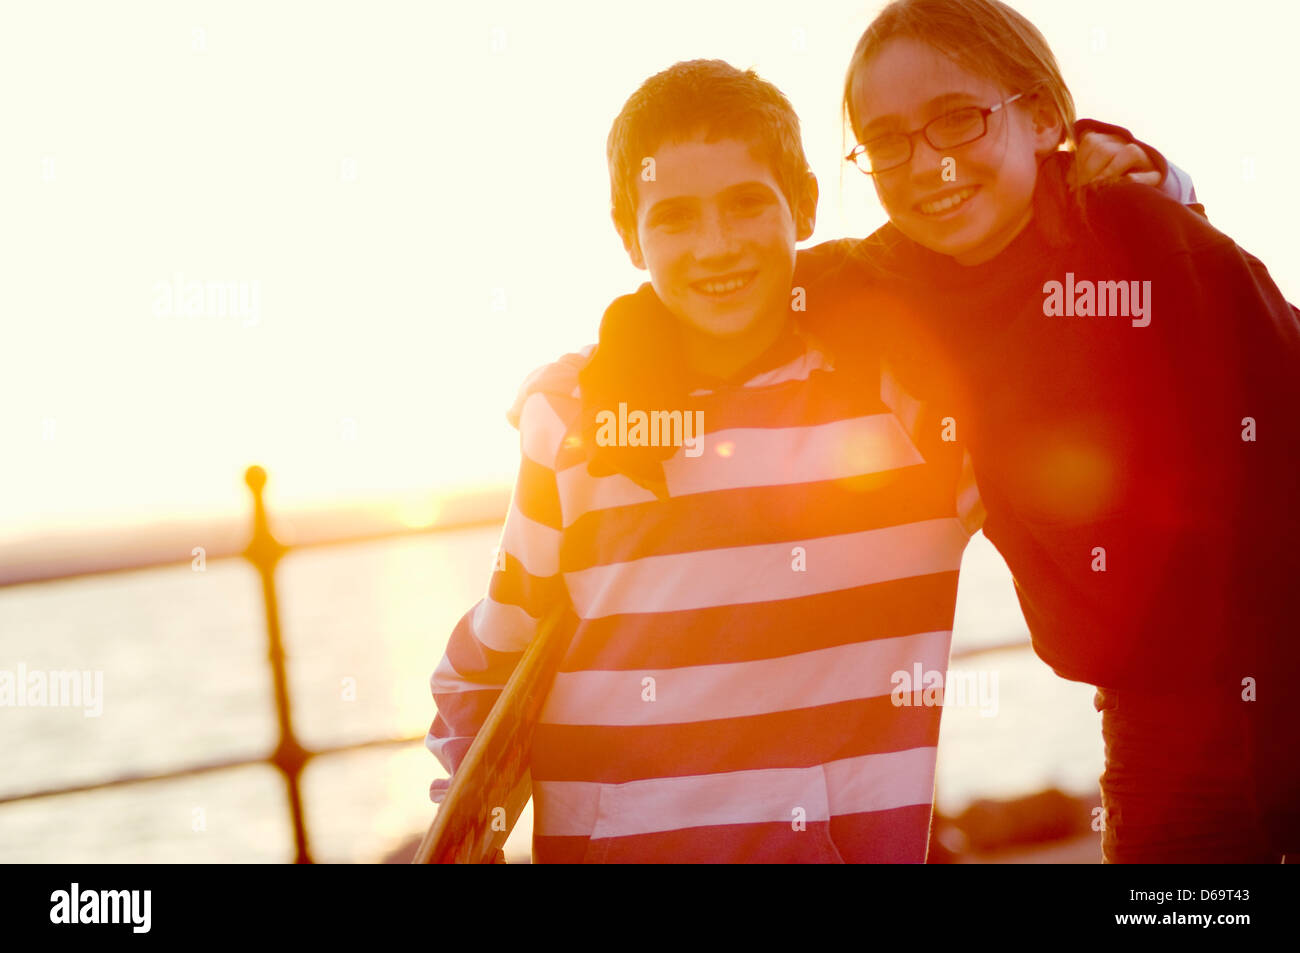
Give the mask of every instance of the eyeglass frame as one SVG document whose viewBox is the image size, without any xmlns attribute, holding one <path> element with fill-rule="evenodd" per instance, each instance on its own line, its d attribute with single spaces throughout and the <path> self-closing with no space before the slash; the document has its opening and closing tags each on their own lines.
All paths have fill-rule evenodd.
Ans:
<svg viewBox="0 0 1300 953">
<path fill-rule="evenodd" d="M 908 164 L 914 155 L 915 149 L 914 143 L 916 135 L 922 135 L 930 147 L 936 151 L 967 145 L 984 137 L 988 131 L 988 117 L 1012 102 L 1025 96 L 1023 91 L 986 108 L 963 106 L 936 117 L 912 132 L 893 132 L 874 137 L 870 142 L 896 135 L 906 136 L 909 150 L 907 156 L 902 161 L 883 169 L 864 170 L 858 163 L 856 157 L 866 151 L 867 143 L 860 143 L 844 158 L 866 175 L 872 176 L 897 169 Z M 930 138 L 927 131 L 934 124 L 954 114 L 972 108 L 978 109 L 983 127 L 979 135 L 961 142 L 944 145 L 936 145 Z"/>
</svg>

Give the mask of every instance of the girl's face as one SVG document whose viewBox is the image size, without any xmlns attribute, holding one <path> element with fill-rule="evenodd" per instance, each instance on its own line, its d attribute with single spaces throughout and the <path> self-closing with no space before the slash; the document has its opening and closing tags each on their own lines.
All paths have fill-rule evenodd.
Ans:
<svg viewBox="0 0 1300 953">
<path fill-rule="evenodd" d="M 1062 133 L 1060 118 L 1046 100 L 1023 98 L 987 116 L 987 134 L 967 144 L 936 151 L 922 135 L 913 136 L 913 154 L 908 163 L 872 176 L 879 198 L 896 227 L 916 243 L 970 266 L 992 259 L 1016 237 L 1032 217 L 1032 199 L 1040 158 L 1055 149 Z M 887 41 L 855 74 L 852 95 L 859 128 L 854 131 L 861 143 L 887 132 L 913 132 L 939 116 L 965 106 L 987 108 L 1021 91 L 1001 88 L 995 81 L 967 72 L 930 45 L 906 37 Z"/>
</svg>

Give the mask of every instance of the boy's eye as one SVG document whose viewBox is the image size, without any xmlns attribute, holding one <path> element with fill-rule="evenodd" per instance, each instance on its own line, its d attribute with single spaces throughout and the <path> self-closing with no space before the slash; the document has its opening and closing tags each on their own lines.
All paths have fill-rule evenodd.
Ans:
<svg viewBox="0 0 1300 953">
<path fill-rule="evenodd" d="M 670 229 L 684 228 L 690 222 L 690 215 L 685 209 L 673 209 L 656 212 L 651 221 L 652 226 Z"/>
<path fill-rule="evenodd" d="M 766 207 L 768 202 L 765 197 L 757 195 L 745 195 L 737 198 L 732 204 L 732 208 L 737 212 L 741 214 L 754 215 L 761 213 Z"/>
</svg>

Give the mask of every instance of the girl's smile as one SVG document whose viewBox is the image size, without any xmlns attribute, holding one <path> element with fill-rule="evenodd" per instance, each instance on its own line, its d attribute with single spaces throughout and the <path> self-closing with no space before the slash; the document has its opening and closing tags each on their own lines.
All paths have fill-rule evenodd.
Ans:
<svg viewBox="0 0 1300 953">
<path fill-rule="evenodd" d="M 921 214 L 933 219 L 947 218 L 964 209 L 970 200 L 974 198 L 979 190 L 979 186 L 967 186 L 944 191 L 935 196 L 915 204 L 914 208 Z"/>
</svg>

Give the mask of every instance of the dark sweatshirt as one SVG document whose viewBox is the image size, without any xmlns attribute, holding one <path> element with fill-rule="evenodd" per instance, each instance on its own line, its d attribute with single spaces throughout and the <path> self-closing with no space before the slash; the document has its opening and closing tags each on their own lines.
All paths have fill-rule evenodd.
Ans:
<svg viewBox="0 0 1300 953">
<path fill-rule="evenodd" d="M 969 268 L 914 244 L 889 224 L 866 240 L 833 242 L 802 252 L 795 284 L 806 285 L 809 307 L 811 328 L 846 359 L 882 348 L 906 384 L 954 422 L 957 438 L 969 447 L 987 516 L 984 531 L 1010 565 L 1037 653 L 1064 677 L 1109 687 L 1192 693 L 1232 701 L 1246 677 L 1269 680 L 1271 693 L 1299 674 L 1293 592 L 1300 588 L 1300 477 L 1300 321 L 1259 262 L 1196 214 L 1151 188 L 1126 182 L 1086 191 L 1081 204 L 1064 185 L 1072 155 L 1059 153 L 1040 170 L 1033 221 L 998 257 Z"/>
</svg>

